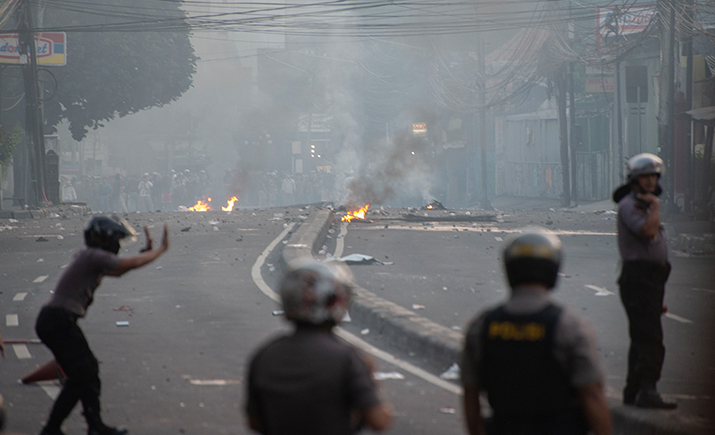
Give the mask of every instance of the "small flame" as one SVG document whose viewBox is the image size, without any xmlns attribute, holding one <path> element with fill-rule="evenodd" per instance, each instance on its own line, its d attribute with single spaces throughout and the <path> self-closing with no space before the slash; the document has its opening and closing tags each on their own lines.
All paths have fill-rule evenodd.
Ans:
<svg viewBox="0 0 715 435">
<path fill-rule="evenodd" d="M 205 212 L 207 212 L 205 211 L 212 210 L 210 203 L 211 203 L 211 199 L 209 196 L 208 201 L 198 200 L 198 202 L 187 210 L 192 211 Z"/>
<path fill-rule="evenodd" d="M 426 208 L 431 210 L 432 208 L 433 210 L 434 206 L 430 204 L 429 206 L 428 204 Z"/>
<path fill-rule="evenodd" d="M 368 204 L 358 210 L 354 211 L 348 211 L 346 215 L 341 218 L 341 221 L 349 222 L 353 220 L 354 219 L 365 219 L 365 216 L 369 208 L 370 204 Z"/>
<path fill-rule="evenodd" d="M 230 212 L 233 210 L 234 205 L 238 200 L 239 199 L 235 196 L 232 197 L 232 198 L 227 201 L 227 206 L 225 207 L 221 207 L 223 211 Z"/>
</svg>

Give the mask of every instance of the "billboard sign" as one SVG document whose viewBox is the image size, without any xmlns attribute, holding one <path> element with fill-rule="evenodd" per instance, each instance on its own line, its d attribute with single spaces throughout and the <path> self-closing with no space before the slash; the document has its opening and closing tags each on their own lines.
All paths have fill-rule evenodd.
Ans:
<svg viewBox="0 0 715 435">
<path fill-rule="evenodd" d="M 43 32 L 35 34 L 36 54 L 37 63 L 41 65 L 56 65 L 60 66 L 66 64 L 66 34 L 63 32 Z M 0 33 L 0 64 L 17 64 L 26 63 L 28 59 L 22 59 L 19 50 L 19 42 L 17 33 Z"/>
<path fill-rule="evenodd" d="M 629 8 L 619 7 L 604 7 L 598 8 L 596 17 L 597 39 L 599 41 L 603 38 L 619 35 L 620 36 L 638 33 L 646 29 L 655 15 L 656 10 L 656 6 L 648 6 L 638 7 L 634 6 Z"/>
</svg>

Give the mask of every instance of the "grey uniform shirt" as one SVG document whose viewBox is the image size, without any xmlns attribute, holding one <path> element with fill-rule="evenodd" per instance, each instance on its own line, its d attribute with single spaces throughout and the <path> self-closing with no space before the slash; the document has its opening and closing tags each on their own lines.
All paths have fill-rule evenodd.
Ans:
<svg viewBox="0 0 715 435">
<path fill-rule="evenodd" d="M 71 262 L 60 278 L 51 299 L 47 305 L 50 306 L 63 308 L 81 317 L 85 316 L 88 306 L 92 303 L 95 290 L 99 285 L 103 276 L 109 272 L 118 268 L 121 260 L 118 256 L 110 252 L 97 248 L 88 248 L 74 254 Z"/>
<path fill-rule="evenodd" d="M 598 355 L 596 335 L 588 322 L 569 310 L 564 308 L 557 324 L 554 339 L 554 357 L 566 371 L 573 386 L 577 387 L 590 384 L 604 382 L 604 372 Z M 479 375 L 479 365 L 482 359 L 481 350 L 481 333 L 487 312 L 483 312 L 471 323 L 467 331 L 461 365 L 462 384 L 466 387 L 473 387 L 480 386 Z M 505 308 L 507 312 L 517 314 L 528 314 L 540 311 L 550 303 L 549 295 L 537 289 L 524 287 L 513 290 L 511 299 L 506 303 Z"/>
<path fill-rule="evenodd" d="M 334 334 L 315 328 L 299 328 L 294 334 L 278 338 L 259 350 L 250 363 L 248 377 L 248 397 L 246 407 L 247 414 L 259 416 L 268 435 L 347 435 L 353 433 L 350 424 L 350 412 L 357 409 L 362 410 L 371 408 L 380 404 L 368 367 L 354 347 L 338 339 Z"/>
<path fill-rule="evenodd" d="M 668 263 L 668 250 L 664 227 L 661 225 L 657 235 L 650 240 L 641 236 L 640 232 L 648 217 L 648 204 L 636 198 L 636 194 L 633 190 L 618 203 L 618 237 L 619 251 L 623 261 L 646 261 L 663 264 Z"/>
</svg>

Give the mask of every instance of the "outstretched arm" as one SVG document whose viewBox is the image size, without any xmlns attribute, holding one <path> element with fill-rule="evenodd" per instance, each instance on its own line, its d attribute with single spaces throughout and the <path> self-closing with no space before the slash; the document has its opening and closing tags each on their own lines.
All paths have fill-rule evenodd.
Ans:
<svg viewBox="0 0 715 435">
<path fill-rule="evenodd" d="M 147 240 L 146 241 L 146 247 L 136 256 L 122 258 L 117 269 L 114 270 L 107 273 L 107 275 L 117 277 L 121 276 L 129 271 L 146 265 L 152 262 L 167 250 L 169 246 L 168 226 L 165 223 L 162 238 L 161 245 L 158 249 L 153 249 L 153 241 L 149 232 L 148 227 L 144 227 Z"/>
</svg>

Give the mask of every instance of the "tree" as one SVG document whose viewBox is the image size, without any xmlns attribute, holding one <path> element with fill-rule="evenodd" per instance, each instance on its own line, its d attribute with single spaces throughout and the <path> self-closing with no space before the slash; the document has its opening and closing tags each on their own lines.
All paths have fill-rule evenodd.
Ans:
<svg viewBox="0 0 715 435">
<path fill-rule="evenodd" d="M 61 2 L 45 2 L 43 23 L 37 29 L 67 32 L 67 62 L 66 66 L 46 68 L 49 73 L 40 74 L 45 86 L 44 102 L 45 134 L 54 133 L 58 124 L 66 119 L 74 139 L 80 142 L 86 135 L 89 128 L 95 129 L 102 126 L 102 122 L 150 108 L 164 105 L 176 100 L 191 87 L 197 59 L 189 38 L 190 28 L 182 22 L 186 15 L 179 7 L 179 2 L 168 2 L 136 0 L 90 0 L 80 9 L 72 8 Z M 25 115 L 19 104 L 13 116 L 20 120 Z M 4 92 L 10 93 L 12 76 L 8 78 Z"/>
</svg>

